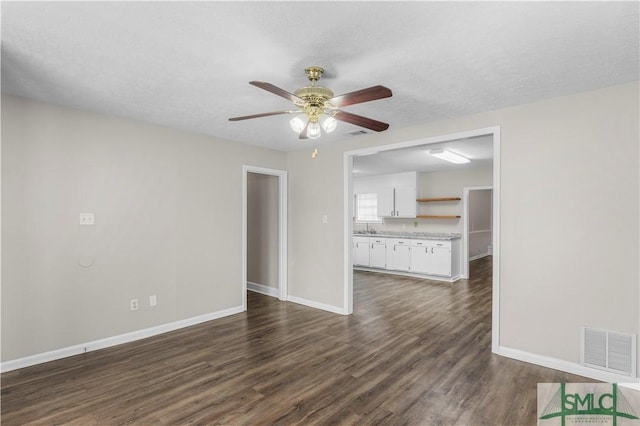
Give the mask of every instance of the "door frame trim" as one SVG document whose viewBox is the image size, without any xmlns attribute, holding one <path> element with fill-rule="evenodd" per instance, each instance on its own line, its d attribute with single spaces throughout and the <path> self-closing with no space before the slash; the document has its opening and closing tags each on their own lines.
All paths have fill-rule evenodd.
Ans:
<svg viewBox="0 0 640 426">
<path fill-rule="evenodd" d="M 249 173 L 253 173 L 278 177 L 279 199 L 279 232 L 278 243 L 279 249 L 278 274 L 279 291 L 278 296 L 279 300 L 286 301 L 288 296 L 288 249 L 287 245 L 288 239 L 287 233 L 288 227 L 288 220 L 287 209 L 288 201 L 287 197 L 288 193 L 288 172 L 284 170 L 273 169 L 247 165 L 243 165 L 242 168 L 242 271 L 242 303 L 243 311 L 247 311 L 247 222 L 248 216 L 247 211 L 248 197 L 247 178 Z"/>
<path fill-rule="evenodd" d="M 450 141 L 459 139 L 490 135 L 493 139 L 493 227 L 493 240 L 492 319 L 492 353 L 498 353 L 500 345 L 499 339 L 500 335 L 500 182 L 500 126 L 493 126 L 484 128 L 396 143 L 348 151 L 343 153 L 343 246 L 344 253 L 343 270 L 343 306 L 344 314 L 348 315 L 353 313 L 353 256 L 352 249 L 354 200 L 353 199 L 353 157 L 358 156 L 375 154 L 380 152 L 404 148 Z"/>
</svg>

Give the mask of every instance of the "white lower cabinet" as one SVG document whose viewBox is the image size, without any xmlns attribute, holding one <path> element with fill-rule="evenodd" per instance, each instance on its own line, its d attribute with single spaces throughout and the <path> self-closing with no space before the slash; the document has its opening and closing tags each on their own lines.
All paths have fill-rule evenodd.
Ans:
<svg viewBox="0 0 640 426">
<path fill-rule="evenodd" d="M 417 273 L 429 273 L 429 255 L 428 251 L 429 249 L 425 241 L 421 240 L 413 240 L 411 247 L 411 271 Z"/>
<path fill-rule="evenodd" d="M 378 237 L 354 237 L 354 265 L 392 271 L 405 272 L 443 278 L 449 281 L 454 281 L 460 278 L 460 239 L 446 240 L 405 239 Z"/>
<path fill-rule="evenodd" d="M 390 252 L 388 256 L 387 269 L 410 272 L 411 257 L 410 253 L 411 245 L 411 240 L 407 239 L 390 239 L 388 242 L 388 251 L 391 244 Z"/>
<path fill-rule="evenodd" d="M 414 240 L 411 249 L 411 268 L 412 272 L 448 277 L 452 277 L 452 266 L 451 241 L 419 240 Z"/>
<path fill-rule="evenodd" d="M 369 237 L 353 237 L 353 259 L 354 265 L 361 266 L 370 266 L 370 262 Z"/>
<path fill-rule="evenodd" d="M 387 265 L 386 260 L 386 239 L 382 238 L 370 238 L 370 267 L 377 268 L 386 268 Z"/>
<path fill-rule="evenodd" d="M 450 242 L 435 242 L 431 246 L 426 248 L 429 250 L 428 256 L 429 260 L 428 265 L 429 274 L 448 277 L 452 277 L 452 263 L 451 246 Z"/>
</svg>

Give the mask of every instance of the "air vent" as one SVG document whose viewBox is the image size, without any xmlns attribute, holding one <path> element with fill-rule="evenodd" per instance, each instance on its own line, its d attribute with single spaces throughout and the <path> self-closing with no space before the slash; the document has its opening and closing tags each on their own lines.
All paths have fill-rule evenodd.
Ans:
<svg viewBox="0 0 640 426">
<path fill-rule="evenodd" d="M 636 335 L 614 332 L 606 330 L 582 327 L 581 344 L 581 360 L 584 365 L 609 371 L 615 373 L 631 376 L 635 376 L 636 359 Z"/>
<path fill-rule="evenodd" d="M 357 130 L 355 131 L 345 133 L 348 135 L 355 136 L 365 134 L 369 133 L 363 130 Z"/>
</svg>

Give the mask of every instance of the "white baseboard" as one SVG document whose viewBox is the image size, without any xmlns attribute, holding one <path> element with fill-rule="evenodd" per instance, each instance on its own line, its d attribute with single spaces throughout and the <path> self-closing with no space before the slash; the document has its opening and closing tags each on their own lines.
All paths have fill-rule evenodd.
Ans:
<svg viewBox="0 0 640 426">
<path fill-rule="evenodd" d="M 0 363 L 0 372 L 6 372 L 76 355 L 146 338 L 198 324 L 243 312 L 242 306 L 231 308 L 182 320 L 119 335 L 84 343 L 42 353 Z"/>
<path fill-rule="evenodd" d="M 295 303 L 322 310 L 342 315 L 347 315 L 344 310 L 345 309 L 325 304 L 289 295 L 287 298 L 288 301 Z"/>
<path fill-rule="evenodd" d="M 492 254 L 488 252 L 487 252 L 469 258 L 469 261 L 477 260 L 478 259 L 489 256 Z"/>
<path fill-rule="evenodd" d="M 549 368 L 605 382 L 623 384 L 628 387 L 635 387 L 640 380 L 637 378 L 613 373 L 588 367 L 577 363 L 562 360 L 502 346 L 499 346 L 497 354 L 506 357 Z"/>
<path fill-rule="evenodd" d="M 448 278 L 439 276 L 423 274 L 401 271 L 384 269 L 374 268 L 363 266 L 354 266 L 353 269 L 355 270 L 380 273 L 393 275 L 410 277 L 414 278 L 427 279 L 432 281 L 436 281 L 452 283 L 464 278 L 461 274 Z"/>
<path fill-rule="evenodd" d="M 247 282 L 247 289 L 254 292 L 273 297 L 279 298 L 280 294 L 279 293 L 279 289 L 251 282 Z"/>
</svg>

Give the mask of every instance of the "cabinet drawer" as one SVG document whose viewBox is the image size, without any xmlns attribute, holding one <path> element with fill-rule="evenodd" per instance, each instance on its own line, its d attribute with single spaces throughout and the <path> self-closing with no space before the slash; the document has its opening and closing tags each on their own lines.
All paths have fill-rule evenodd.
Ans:
<svg viewBox="0 0 640 426">
<path fill-rule="evenodd" d="M 368 244 L 370 241 L 369 237 L 353 237 L 353 243 L 355 244 L 359 243 L 364 244 Z"/>
<path fill-rule="evenodd" d="M 387 241 L 387 245 L 388 247 L 399 246 L 410 246 L 411 244 L 411 240 L 409 239 L 388 239 Z"/>
<path fill-rule="evenodd" d="M 451 248 L 451 241 L 449 240 L 424 240 L 426 246 L 430 247 L 434 247 Z"/>
</svg>

